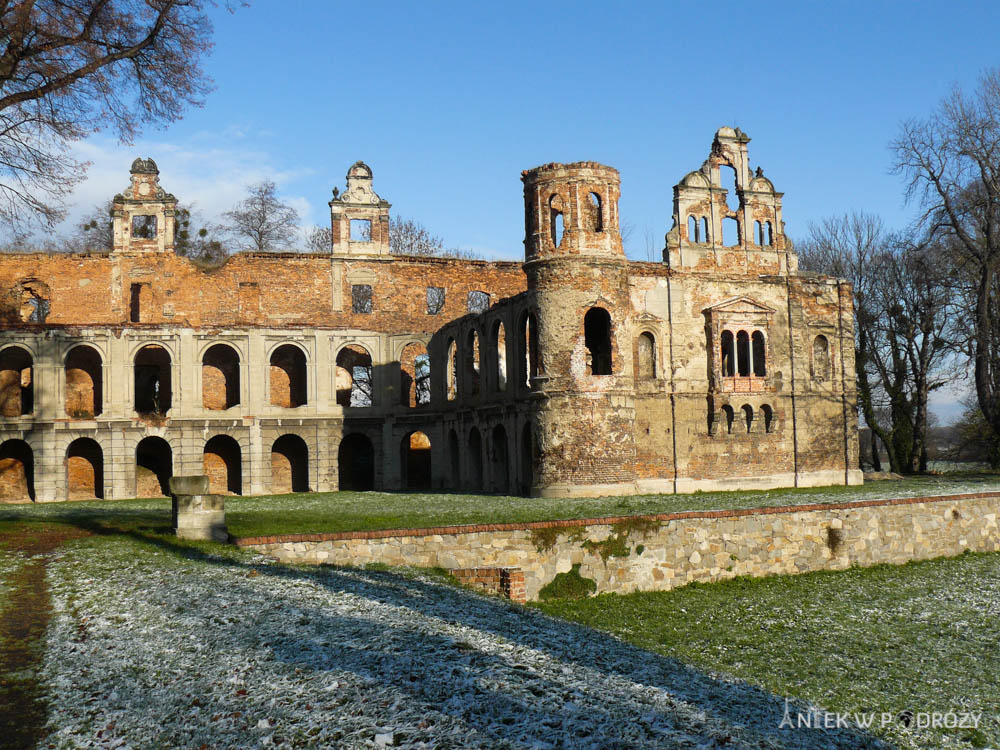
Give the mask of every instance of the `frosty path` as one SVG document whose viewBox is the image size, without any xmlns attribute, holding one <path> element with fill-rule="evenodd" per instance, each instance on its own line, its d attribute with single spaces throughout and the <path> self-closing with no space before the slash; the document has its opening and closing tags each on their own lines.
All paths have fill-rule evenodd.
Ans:
<svg viewBox="0 0 1000 750">
<path fill-rule="evenodd" d="M 430 748 L 851 748 L 883 746 L 851 731 L 779 731 L 785 701 L 744 683 L 721 680 L 601 634 L 497 600 L 480 597 L 425 578 L 374 571 L 287 568 L 233 549 L 181 547 L 161 538 L 114 537 L 67 546 L 49 565 L 53 615 L 41 677 L 49 696 L 48 736 L 41 746 L 121 748 L 391 747 Z"/>
</svg>

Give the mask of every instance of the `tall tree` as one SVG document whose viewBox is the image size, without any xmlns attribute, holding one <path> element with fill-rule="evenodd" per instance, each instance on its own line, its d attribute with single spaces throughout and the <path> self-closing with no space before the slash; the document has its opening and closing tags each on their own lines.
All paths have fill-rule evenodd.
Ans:
<svg viewBox="0 0 1000 750">
<path fill-rule="evenodd" d="M 892 144 L 895 156 L 895 170 L 907 179 L 907 197 L 922 207 L 921 224 L 952 249 L 950 268 L 954 279 L 965 282 L 968 310 L 960 310 L 965 349 L 973 361 L 976 398 L 985 420 L 994 435 L 1000 434 L 1000 68 L 984 72 L 975 91 L 969 95 L 957 88 L 926 118 L 906 121 Z"/>
<path fill-rule="evenodd" d="M 402 217 L 391 217 L 389 227 L 389 237 L 390 253 L 397 255 L 434 256 L 462 259 L 479 259 L 481 256 L 469 250 L 465 250 L 455 247 L 446 249 L 444 241 L 441 237 L 434 235 L 418 221 Z"/>
<path fill-rule="evenodd" d="M 297 210 L 278 199 L 275 182 L 268 180 L 246 186 L 247 197 L 224 215 L 228 222 L 227 228 L 241 249 L 260 252 L 270 252 L 283 250 L 289 247 L 296 238 L 299 221 L 299 216 Z"/>
<path fill-rule="evenodd" d="M 50 227 L 64 215 L 63 198 L 71 187 L 84 178 L 86 165 L 71 158 L 71 143 L 101 129 L 110 130 L 128 144 L 149 124 L 166 124 L 179 119 L 187 106 L 199 106 L 211 85 L 201 66 L 211 47 L 212 26 L 204 10 L 209 0 L 10 0 L 0 3 L 0 220 L 19 224 L 33 218 Z"/>
</svg>

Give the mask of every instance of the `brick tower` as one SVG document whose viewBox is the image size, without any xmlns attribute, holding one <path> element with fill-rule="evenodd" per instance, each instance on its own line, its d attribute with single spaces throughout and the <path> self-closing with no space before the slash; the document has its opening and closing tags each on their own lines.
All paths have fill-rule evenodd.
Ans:
<svg viewBox="0 0 1000 750">
<path fill-rule="evenodd" d="M 538 324 L 537 349 L 538 372 L 533 379 L 536 457 L 533 494 L 543 496 L 586 494 L 625 494 L 635 492 L 634 395 L 628 270 L 619 229 L 618 204 L 620 181 L 618 170 L 592 162 L 548 164 L 522 173 L 525 201 L 525 268 L 529 295 L 533 295 Z"/>
</svg>

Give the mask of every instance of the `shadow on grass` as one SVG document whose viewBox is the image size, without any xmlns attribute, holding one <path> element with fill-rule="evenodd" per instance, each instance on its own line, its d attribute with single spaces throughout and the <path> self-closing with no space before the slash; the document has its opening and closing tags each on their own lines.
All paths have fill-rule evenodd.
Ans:
<svg viewBox="0 0 1000 750">
<path fill-rule="evenodd" d="M 527 608 L 393 572 L 332 567 L 297 567 L 253 560 L 251 554 L 231 547 L 179 540 L 169 534 L 169 511 L 144 510 L 114 519 L 70 512 L 57 520 L 95 537 L 120 537 L 197 564 L 232 570 L 227 595 L 248 600 L 260 597 L 259 584 L 269 580 L 307 583 L 321 590 L 382 604 L 403 615 L 390 624 L 374 616 L 355 616 L 305 604 L 282 586 L 272 589 L 281 609 L 297 615 L 280 622 L 282 637 L 266 645 L 275 659 L 307 673 L 352 672 L 378 696 L 394 697 L 458 720 L 477 737 L 467 747 L 486 741 L 521 746 L 672 747 L 694 734 L 709 742 L 704 747 L 830 748 L 892 747 L 871 735 L 854 729 L 792 730 L 779 728 L 787 706 L 782 698 L 743 682 L 717 678 L 681 662 L 630 646 L 600 632 L 549 617 Z M 161 707 L 143 690 L 122 690 L 128 714 L 158 719 Z M 243 617 L 226 633 L 249 649 L 261 648 L 261 635 L 254 617 Z M 481 648 L 440 631 L 466 633 L 473 642 L 479 633 L 516 648 L 518 655 L 498 648 Z M 197 617 L 212 623 L 215 612 L 211 597 L 190 597 Z M 439 633 L 421 630 L 417 623 L 429 618 L 440 623 Z M 232 711 L 232 705 L 213 705 L 204 698 L 207 713 Z M 435 741 L 432 728 L 405 741 Z M 545 661 L 557 668 L 534 668 Z M 792 715 L 807 708 L 795 703 Z M 429 663 L 436 679 L 427 679 Z M 304 616 L 309 628 L 294 620 Z M 185 585 L 173 580 L 162 585 Z"/>
</svg>

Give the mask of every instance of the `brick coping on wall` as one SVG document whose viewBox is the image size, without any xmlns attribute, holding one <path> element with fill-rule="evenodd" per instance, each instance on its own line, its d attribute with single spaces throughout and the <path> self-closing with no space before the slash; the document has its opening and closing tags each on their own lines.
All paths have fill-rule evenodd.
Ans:
<svg viewBox="0 0 1000 750">
<path fill-rule="evenodd" d="M 336 532 L 330 533 L 306 533 L 251 537 L 230 537 L 235 546 L 243 547 L 270 544 L 305 542 L 317 542 L 366 539 L 372 540 L 399 537 L 411 537 L 541 529 L 557 527 L 569 527 L 607 525 L 635 520 L 667 521 L 706 518 L 730 518 L 771 514 L 850 509 L 894 505 L 910 505 L 932 502 L 946 502 L 1000 497 L 1000 491 L 988 492 L 844 502 L 762 507 L 742 509 L 681 511 L 668 513 L 527 522 L 458 525 L 435 527 Z"/>
</svg>

